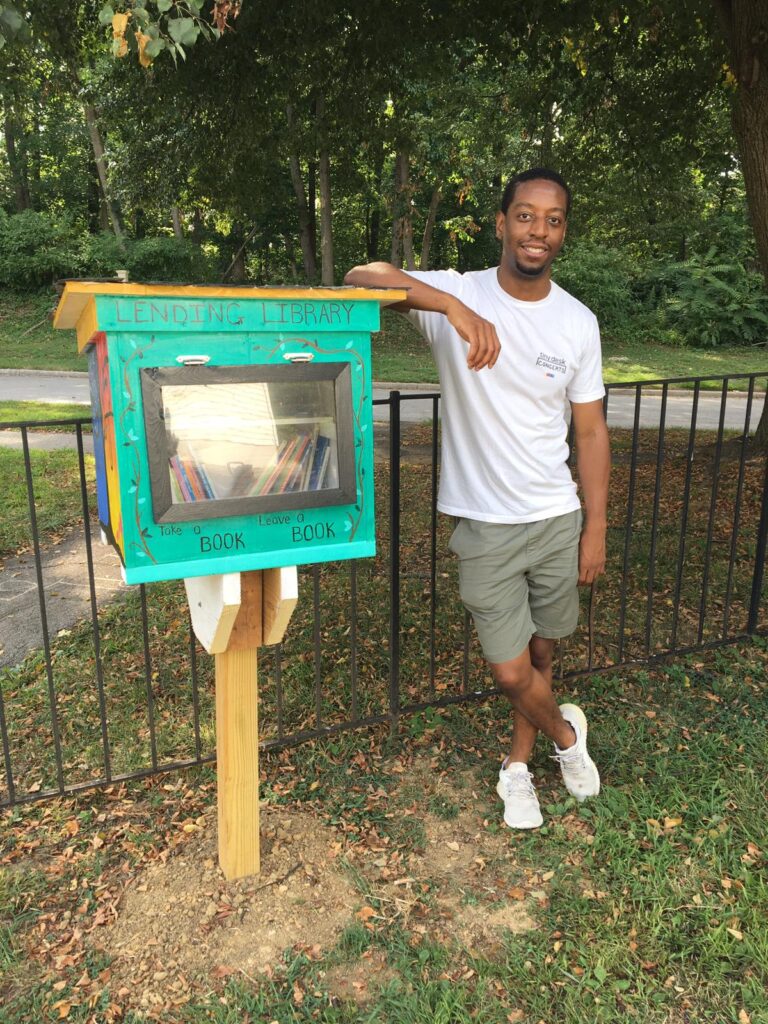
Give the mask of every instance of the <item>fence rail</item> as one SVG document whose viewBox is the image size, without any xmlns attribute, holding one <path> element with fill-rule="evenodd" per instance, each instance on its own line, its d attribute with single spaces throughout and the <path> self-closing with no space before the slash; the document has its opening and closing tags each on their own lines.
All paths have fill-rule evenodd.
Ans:
<svg viewBox="0 0 768 1024">
<path fill-rule="evenodd" d="M 691 378 L 609 385 L 605 403 L 614 452 L 608 535 L 609 570 L 594 594 L 583 593 L 582 625 L 561 650 L 560 675 L 565 678 L 643 664 L 768 633 L 765 568 L 768 533 L 768 460 L 752 440 L 765 401 L 766 373 L 727 378 Z M 487 697 L 495 692 L 457 591 L 455 565 L 446 545 L 453 524 L 437 513 L 440 394 L 395 391 L 375 403 L 378 551 L 372 560 L 309 567 L 300 573 L 300 602 L 285 640 L 259 657 L 263 748 L 274 749 L 379 723 L 395 729 L 402 714 Z M 88 483 L 87 418 L 57 421 L 73 427 L 71 480 L 87 574 L 84 618 L 52 638 L 48 605 L 54 599 L 41 479 L 34 433 L 52 422 L 0 423 L 4 439 L 18 438 L 15 469 L 25 484 L 31 564 L 26 570 L 37 591 L 39 648 L 20 663 L 0 668 L 1 807 L 211 762 L 215 757 L 212 659 L 200 651 L 190 625 L 181 583 L 134 587 L 119 600 L 98 601 L 92 541 L 94 496 Z M 11 555 L 0 577 L 0 598 L 12 600 L 2 582 L 22 564 Z"/>
</svg>

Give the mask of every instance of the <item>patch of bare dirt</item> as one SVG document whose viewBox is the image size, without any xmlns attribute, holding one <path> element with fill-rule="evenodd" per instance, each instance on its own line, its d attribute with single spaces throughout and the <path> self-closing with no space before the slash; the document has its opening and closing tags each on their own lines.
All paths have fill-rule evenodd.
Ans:
<svg viewBox="0 0 768 1024">
<path fill-rule="evenodd" d="M 228 976 L 240 974 L 250 979 L 276 971 L 286 950 L 302 951 L 314 960 L 333 947 L 342 931 L 354 921 L 373 932 L 396 920 L 410 931 L 413 945 L 429 938 L 492 954 L 502 943 L 505 932 L 520 933 L 537 927 L 536 914 L 546 904 L 549 873 L 540 877 L 517 864 L 513 834 L 484 819 L 486 781 L 466 772 L 458 776 L 436 772 L 434 763 L 424 762 L 400 774 L 399 787 L 391 798 L 391 815 L 400 816 L 399 839 L 378 836 L 375 830 L 351 845 L 307 810 L 265 806 L 261 816 L 262 874 L 227 883 L 218 867 L 215 808 L 196 820 L 199 830 L 149 864 L 122 894 L 115 921 L 93 933 L 91 941 L 111 955 L 110 987 L 117 1000 L 159 1020 L 174 1006 L 182 1006 L 196 993 L 218 987 Z M 323 978 L 331 996 L 341 1003 L 364 1005 L 382 987 L 397 977 L 374 947 L 355 962 L 332 968 Z M 342 851 L 350 866 L 340 864 Z"/>
<path fill-rule="evenodd" d="M 363 1007 L 376 996 L 377 992 L 399 976 L 388 966 L 384 954 L 378 950 L 367 950 L 362 955 L 360 960 L 351 964 L 342 964 L 332 968 L 324 974 L 323 981 L 332 999 L 341 1003 L 352 1003 Z"/>
<path fill-rule="evenodd" d="M 404 859 L 386 855 L 361 866 L 371 880 L 371 896 L 382 903 L 389 914 L 407 920 L 416 933 L 429 934 L 440 941 L 457 941 L 466 946 L 488 949 L 499 944 L 505 930 L 519 933 L 537 927 L 532 911 L 547 899 L 542 888 L 529 889 L 543 884 L 541 878 L 523 876 L 516 859 L 510 831 L 491 832 L 478 809 L 486 803 L 477 794 L 482 784 L 470 773 L 458 780 L 437 774 L 422 764 L 404 775 L 401 784 L 420 794 L 419 799 L 402 813 L 417 814 L 424 827 L 425 844 Z M 443 807 L 443 815 L 426 811 L 428 805 Z"/>
<path fill-rule="evenodd" d="M 500 905 L 490 906 L 483 904 L 456 906 L 451 929 L 452 937 L 474 954 L 492 955 L 496 950 L 501 948 L 501 939 L 506 931 L 516 934 L 522 934 L 539 927 L 531 914 L 529 904 L 509 901 Z"/>
<path fill-rule="evenodd" d="M 218 868 L 215 812 L 207 815 L 203 829 L 169 858 L 151 864 L 139 880 L 125 891 L 116 922 L 100 934 L 100 945 L 115 957 L 112 966 L 113 991 L 129 990 L 143 1009 L 184 1003 L 199 984 L 210 986 L 211 979 L 241 972 L 248 977 L 275 969 L 285 949 L 297 946 L 315 956 L 332 945 L 352 917 L 360 898 L 334 862 L 340 848 L 335 832 L 306 812 L 266 807 L 261 810 L 262 875 L 228 882 Z"/>
</svg>

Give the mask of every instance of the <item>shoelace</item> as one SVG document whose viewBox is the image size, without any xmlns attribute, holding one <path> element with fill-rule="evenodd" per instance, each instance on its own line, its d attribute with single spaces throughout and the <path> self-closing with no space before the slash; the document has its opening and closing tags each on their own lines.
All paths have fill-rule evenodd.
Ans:
<svg viewBox="0 0 768 1024">
<path fill-rule="evenodd" d="M 533 775 L 529 772 L 516 772 L 511 775 L 505 775 L 505 781 L 504 786 L 506 794 L 509 796 L 516 794 L 528 796 L 535 796 L 535 789 L 532 783 Z"/>
<path fill-rule="evenodd" d="M 556 761 L 566 770 L 580 770 L 586 768 L 586 763 L 584 753 L 580 751 L 566 751 L 564 752 L 549 756 Z"/>
</svg>

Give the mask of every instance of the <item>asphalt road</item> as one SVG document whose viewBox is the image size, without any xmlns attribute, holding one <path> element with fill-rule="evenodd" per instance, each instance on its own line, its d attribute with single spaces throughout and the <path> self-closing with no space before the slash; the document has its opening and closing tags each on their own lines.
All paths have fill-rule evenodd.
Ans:
<svg viewBox="0 0 768 1024">
<path fill-rule="evenodd" d="M 84 373 L 23 372 L 0 370 L 0 400 L 40 401 L 89 405 L 88 376 Z M 416 396 L 439 392 L 438 386 L 376 383 L 373 390 L 373 399 L 387 399 L 391 390 L 401 390 L 401 419 L 405 422 L 420 422 L 432 418 L 432 401 Z M 608 424 L 615 427 L 632 428 L 635 416 L 635 391 L 630 388 L 611 390 L 608 405 Z M 666 413 L 666 427 L 690 428 L 693 398 L 693 391 L 674 390 L 669 392 Z M 700 392 L 696 422 L 699 429 L 717 430 L 723 401 L 720 392 Z M 660 390 L 644 387 L 641 398 L 639 425 L 643 428 L 658 428 L 662 402 Z M 728 430 L 744 431 L 747 402 L 746 394 L 732 392 L 726 397 L 724 427 Z M 758 421 L 764 400 L 764 391 L 753 400 L 750 423 L 753 428 Z M 374 406 L 374 420 L 385 422 L 390 418 L 388 406 Z"/>
</svg>

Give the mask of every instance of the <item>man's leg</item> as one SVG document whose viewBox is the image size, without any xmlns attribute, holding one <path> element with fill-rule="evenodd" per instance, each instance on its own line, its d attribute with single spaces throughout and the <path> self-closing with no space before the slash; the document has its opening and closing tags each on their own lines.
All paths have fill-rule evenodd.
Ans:
<svg viewBox="0 0 768 1024">
<path fill-rule="evenodd" d="M 505 763 L 511 763 L 515 762 L 528 764 L 532 755 L 538 733 L 538 729 L 518 710 L 513 710 L 514 722 L 511 748 Z M 529 644 L 529 653 L 532 666 L 543 676 L 551 691 L 552 683 L 552 667 L 555 641 L 534 635 Z"/>
<path fill-rule="evenodd" d="M 532 663 L 530 649 L 526 648 L 517 658 L 490 665 L 496 683 L 518 713 L 526 718 L 530 726 L 543 732 L 561 751 L 573 746 L 577 738 L 574 729 L 563 717 L 553 695 L 550 682 Z"/>
</svg>

